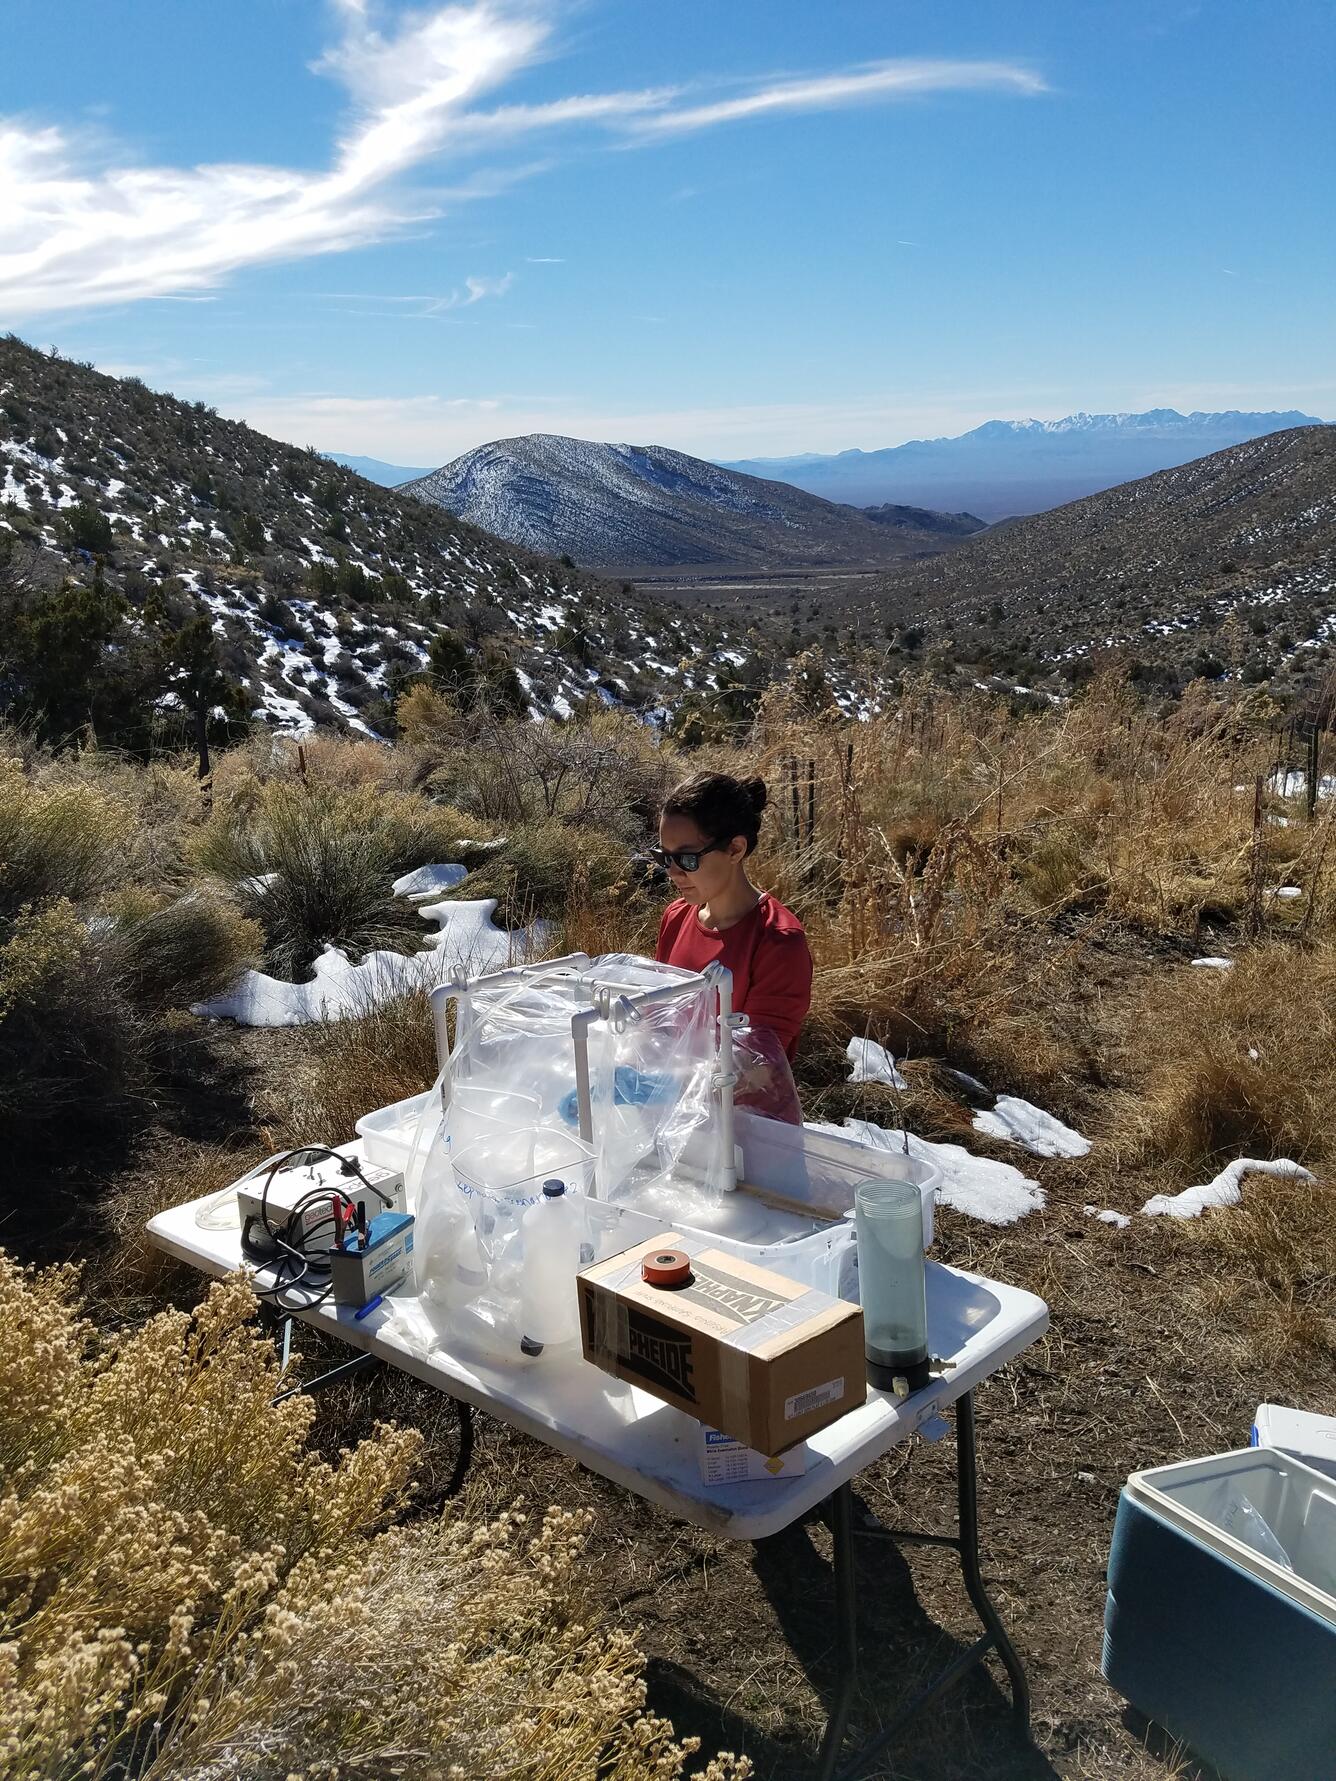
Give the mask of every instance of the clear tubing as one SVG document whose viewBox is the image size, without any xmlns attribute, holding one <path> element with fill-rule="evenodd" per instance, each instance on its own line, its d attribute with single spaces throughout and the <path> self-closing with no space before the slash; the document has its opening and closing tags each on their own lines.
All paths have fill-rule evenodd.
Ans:
<svg viewBox="0 0 1336 1781">
<path fill-rule="evenodd" d="M 928 1382 L 928 1354 L 922 1200 L 919 1186 L 907 1181 L 881 1180 L 860 1183 L 854 1191 L 860 1297 L 865 1321 L 865 1351 L 871 1382 L 903 1394 Z"/>
</svg>

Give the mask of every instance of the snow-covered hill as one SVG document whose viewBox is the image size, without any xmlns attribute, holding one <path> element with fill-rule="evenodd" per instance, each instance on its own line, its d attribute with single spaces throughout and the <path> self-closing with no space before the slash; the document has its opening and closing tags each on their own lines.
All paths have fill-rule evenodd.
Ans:
<svg viewBox="0 0 1336 1781">
<path fill-rule="evenodd" d="M 654 599 L 513 546 L 418 500 L 380 488 L 317 453 L 296 449 L 194 405 L 37 350 L 12 337 L 0 340 L 0 568 L 8 552 L 22 573 L 16 598 L 31 609 L 64 584 L 101 585 L 124 602 L 132 635 L 207 611 L 225 672 L 241 686 L 256 717 L 298 734 L 320 723 L 379 731 L 396 691 L 423 668 L 435 635 L 449 629 L 463 642 L 468 659 L 505 677 L 513 672 L 532 713 L 564 716 L 585 700 L 657 710 L 685 695 L 706 699 L 741 676 L 768 679 L 771 651 L 755 648 L 745 629 Z M 0 637 L 0 713 L 5 708 L 4 639 Z"/>
<path fill-rule="evenodd" d="M 408 486 L 407 490 L 502 538 L 535 551 L 568 556 L 582 566 L 629 569 L 714 565 L 775 571 L 875 564 L 946 548 L 959 532 L 959 516 L 905 515 L 901 524 L 873 523 L 867 516 L 780 483 L 740 474 L 663 447 L 599 443 L 556 435 L 534 434 L 483 445 Z"/>
</svg>

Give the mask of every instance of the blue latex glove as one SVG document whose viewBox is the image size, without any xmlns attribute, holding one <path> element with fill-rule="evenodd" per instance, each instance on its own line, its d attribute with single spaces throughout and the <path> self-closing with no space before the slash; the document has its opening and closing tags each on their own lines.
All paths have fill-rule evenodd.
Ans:
<svg viewBox="0 0 1336 1781">
<path fill-rule="evenodd" d="M 673 1091 L 673 1080 L 670 1076 L 648 1074 L 627 1066 L 617 1066 L 614 1076 L 614 1103 L 622 1105 L 644 1106 L 669 1099 Z M 558 1112 L 561 1119 L 573 1130 L 578 1128 L 578 1090 L 572 1089 L 560 1102 Z"/>
</svg>

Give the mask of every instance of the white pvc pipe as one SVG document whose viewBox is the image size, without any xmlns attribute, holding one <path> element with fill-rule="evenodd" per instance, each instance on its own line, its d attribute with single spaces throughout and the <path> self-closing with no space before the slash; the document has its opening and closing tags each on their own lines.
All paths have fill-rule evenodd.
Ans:
<svg viewBox="0 0 1336 1781">
<path fill-rule="evenodd" d="M 710 974 L 714 976 L 718 992 L 719 1005 L 718 1028 L 718 1067 L 716 1078 L 720 1156 L 719 1172 L 722 1191 L 731 1192 L 737 1189 L 734 1113 L 734 1088 L 736 1081 L 732 1036 L 732 973 L 725 967 L 717 964 L 710 967 Z"/>
</svg>

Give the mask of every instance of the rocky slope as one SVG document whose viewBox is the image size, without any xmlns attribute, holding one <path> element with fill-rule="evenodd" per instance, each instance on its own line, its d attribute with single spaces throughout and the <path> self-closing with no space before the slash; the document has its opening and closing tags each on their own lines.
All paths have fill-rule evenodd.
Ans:
<svg viewBox="0 0 1336 1781">
<path fill-rule="evenodd" d="M 1027 677 L 1080 678 L 1100 656 L 1116 651 L 1168 686 L 1198 672 L 1232 672 L 1285 689 L 1316 686 L 1336 659 L 1336 426 L 1313 426 L 1272 434 L 1043 514 L 1023 518 L 966 541 L 949 559 L 911 563 L 880 581 L 879 602 L 891 624 L 967 661 L 1010 661 Z"/>
<path fill-rule="evenodd" d="M 553 435 L 536 434 L 496 441 L 470 452 L 408 486 L 408 491 L 527 549 L 568 556 L 581 565 L 622 570 L 677 568 L 755 569 L 770 572 L 872 564 L 946 548 L 958 536 L 958 517 L 922 512 L 872 518 L 784 485 L 738 474 L 664 447 L 598 443 Z"/>
<path fill-rule="evenodd" d="M 1170 408 L 1135 414 L 1076 414 L 1057 421 L 991 421 L 957 437 L 915 440 L 894 448 L 733 462 L 728 469 L 790 483 L 829 500 L 865 506 L 879 502 L 916 503 L 929 508 L 966 508 L 990 521 L 1044 510 L 1268 434 L 1316 422 L 1316 417 L 1298 412 L 1194 412 L 1185 416 Z"/>
<path fill-rule="evenodd" d="M 133 625 L 164 604 L 209 612 L 225 670 L 242 683 L 255 716 L 293 732 L 324 722 L 377 731 L 396 688 L 423 667 L 433 637 L 444 628 L 458 633 L 473 656 L 513 666 L 532 712 L 563 715 L 587 698 L 649 709 L 708 694 L 725 679 L 767 674 L 745 633 L 506 544 L 434 506 L 380 488 L 318 454 L 293 448 L 195 405 L 41 352 L 12 337 L 0 341 L 0 557 L 22 558 L 26 600 L 72 581 L 91 586 L 95 576 L 126 602 Z"/>
</svg>

